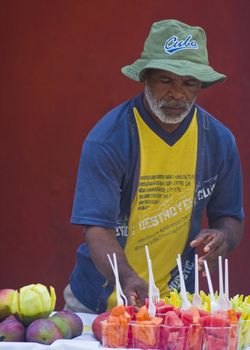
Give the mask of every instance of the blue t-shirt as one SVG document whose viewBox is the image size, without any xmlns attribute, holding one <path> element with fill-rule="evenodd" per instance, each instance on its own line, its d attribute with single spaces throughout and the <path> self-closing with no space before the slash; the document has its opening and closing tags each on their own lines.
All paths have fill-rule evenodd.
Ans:
<svg viewBox="0 0 250 350">
<path fill-rule="evenodd" d="M 176 130 L 170 134 L 160 128 L 158 124 L 153 121 L 144 108 L 142 101 L 143 94 L 125 102 L 114 109 L 101 119 L 91 131 L 84 142 L 79 167 L 71 222 L 75 224 L 101 226 L 115 229 L 117 238 L 121 246 L 125 246 L 128 233 L 128 222 L 133 195 L 136 191 L 138 178 L 139 156 L 139 144 L 137 128 L 133 112 L 134 106 L 138 109 L 139 113 L 147 125 L 169 145 L 173 145 L 186 131 L 192 119 L 193 109 Z M 242 220 L 243 216 L 242 201 L 242 184 L 240 162 L 235 140 L 230 130 L 197 105 L 192 108 L 197 108 L 198 134 L 198 148 L 195 185 L 195 194 L 190 233 L 182 259 L 184 272 L 186 276 L 186 286 L 189 291 L 193 292 L 194 250 L 189 247 L 189 242 L 197 235 L 200 230 L 203 211 L 207 209 L 208 222 L 212 222 L 223 216 L 230 216 Z M 113 289 L 111 285 L 96 269 L 90 257 L 87 245 L 82 243 L 77 252 L 77 261 L 71 276 L 70 284 L 75 295 L 82 304 L 97 312 L 103 312 L 106 308 L 107 299 Z M 169 284 L 171 288 L 179 288 L 178 272 L 176 268 L 172 271 L 172 278 Z"/>
</svg>

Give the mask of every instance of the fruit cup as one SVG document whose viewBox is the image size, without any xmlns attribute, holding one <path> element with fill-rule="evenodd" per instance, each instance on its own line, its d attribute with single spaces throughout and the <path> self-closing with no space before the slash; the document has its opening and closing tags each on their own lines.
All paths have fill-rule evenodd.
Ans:
<svg viewBox="0 0 250 350">
<path fill-rule="evenodd" d="M 212 327 L 206 326 L 203 328 L 204 332 L 204 350 L 229 350 L 231 331 L 232 327 L 230 326 L 217 327 L 211 326 Z"/>
<path fill-rule="evenodd" d="M 185 350 L 187 347 L 187 342 L 190 326 L 181 326 L 161 325 L 161 349 L 164 350 Z"/>
<path fill-rule="evenodd" d="M 102 344 L 104 347 L 113 348 L 126 348 L 128 344 L 128 323 L 124 324 L 116 322 L 111 322 L 107 320 L 105 320 L 101 322 L 102 328 Z"/>
<path fill-rule="evenodd" d="M 236 350 L 238 349 L 239 333 L 239 325 L 237 324 L 231 324 L 230 340 L 229 343 L 229 350 Z"/>
<path fill-rule="evenodd" d="M 132 344 L 133 348 L 146 349 L 160 349 L 160 325 L 153 324 L 148 321 L 142 321 L 144 322 L 139 322 L 131 323 L 132 335 Z"/>
<path fill-rule="evenodd" d="M 189 328 L 187 339 L 186 348 L 186 350 L 200 350 L 202 349 L 203 337 L 203 327 L 199 324 L 191 324 Z"/>
<path fill-rule="evenodd" d="M 250 347 L 250 320 L 240 320 L 239 323 L 239 345 L 238 349 L 241 350 L 245 349 L 249 347 Z"/>
</svg>

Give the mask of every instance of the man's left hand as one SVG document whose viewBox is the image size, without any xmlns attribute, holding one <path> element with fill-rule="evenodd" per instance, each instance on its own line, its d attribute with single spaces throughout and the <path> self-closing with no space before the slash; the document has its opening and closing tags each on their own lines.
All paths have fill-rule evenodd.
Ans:
<svg viewBox="0 0 250 350">
<path fill-rule="evenodd" d="M 190 244 L 191 247 L 201 250 L 200 251 L 205 254 L 199 257 L 199 270 L 203 272 L 203 276 L 205 276 L 204 266 L 203 261 L 206 260 L 209 266 L 209 270 L 212 271 L 217 267 L 218 261 L 218 256 L 226 257 L 229 249 L 228 248 L 226 233 L 218 229 L 203 229 Z"/>
</svg>

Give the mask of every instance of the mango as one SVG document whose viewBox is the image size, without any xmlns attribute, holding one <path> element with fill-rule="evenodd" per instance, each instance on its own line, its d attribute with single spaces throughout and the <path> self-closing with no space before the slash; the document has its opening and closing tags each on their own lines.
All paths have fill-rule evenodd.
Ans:
<svg viewBox="0 0 250 350">
<path fill-rule="evenodd" d="M 26 325 L 30 324 L 32 322 L 37 319 L 43 318 L 47 318 L 55 308 L 56 298 L 54 287 L 50 287 L 50 293 L 47 287 L 41 284 L 31 284 L 20 288 L 19 293 L 19 317 L 22 322 Z"/>
<path fill-rule="evenodd" d="M 60 312 L 57 313 L 53 315 L 54 316 L 49 317 L 49 321 L 50 319 L 58 328 L 62 334 L 64 339 L 71 339 L 72 337 L 72 332 L 70 324 L 64 319 L 60 317 Z"/>
<path fill-rule="evenodd" d="M 19 309 L 18 305 L 19 303 L 19 296 L 18 291 L 17 291 L 13 289 L 3 289 L 1 290 L 0 291 L 0 321 L 4 320 L 6 318 L 11 315 L 15 315 L 18 313 Z"/>
<path fill-rule="evenodd" d="M 14 316 L 10 316 L 0 323 L 0 341 L 7 342 L 21 342 L 25 340 L 25 328 L 22 323 L 20 323 Z"/>
<path fill-rule="evenodd" d="M 80 317 L 76 314 L 70 311 L 66 311 L 64 310 L 56 313 L 52 316 L 49 318 L 52 320 L 56 323 L 58 327 L 67 339 L 76 337 L 81 335 L 83 331 L 83 323 Z"/>
<path fill-rule="evenodd" d="M 55 324 L 54 322 L 53 322 L 49 319 L 38 319 L 34 321 L 27 327 L 26 332 L 26 341 L 30 342 L 34 342 L 48 345 L 52 344 L 55 340 L 59 339 L 63 339 L 63 335 Z"/>
</svg>

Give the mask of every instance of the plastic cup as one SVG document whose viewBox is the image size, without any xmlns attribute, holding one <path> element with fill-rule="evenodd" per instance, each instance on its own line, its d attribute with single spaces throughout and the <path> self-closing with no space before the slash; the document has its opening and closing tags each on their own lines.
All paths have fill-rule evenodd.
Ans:
<svg viewBox="0 0 250 350">
<path fill-rule="evenodd" d="M 245 349 L 248 347 L 250 347 L 250 320 L 240 320 L 239 323 L 239 340 L 238 349 L 240 350 Z"/>
<path fill-rule="evenodd" d="M 121 324 L 117 322 L 111 323 L 113 322 L 107 322 L 109 321 L 105 320 L 101 322 L 102 330 L 102 344 L 104 347 L 111 348 L 126 348 L 128 343 L 128 325 Z"/>
<path fill-rule="evenodd" d="M 229 350 L 231 331 L 231 326 L 223 327 L 214 327 L 210 326 L 212 327 L 205 327 L 203 328 L 204 332 L 204 350 Z"/>
<path fill-rule="evenodd" d="M 188 335 L 190 327 L 188 326 L 177 326 L 161 325 L 161 349 L 164 350 L 184 350 L 188 348 L 189 349 L 187 346 Z"/>
<path fill-rule="evenodd" d="M 238 349 L 239 335 L 239 324 L 232 324 L 231 327 L 230 337 L 229 346 L 229 350 L 236 350 Z"/>
<path fill-rule="evenodd" d="M 187 344 L 186 349 L 191 350 L 200 350 L 202 349 L 203 339 L 203 327 L 199 324 L 192 324 L 189 329 L 187 339 Z"/>
<path fill-rule="evenodd" d="M 132 344 L 133 348 L 146 349 L 160 349 L 160 325 L 149 324 L 151 323 L 146 324 L 145 322 L 136 322 L 131 324 L 132 334 Z"/>
</svg>

